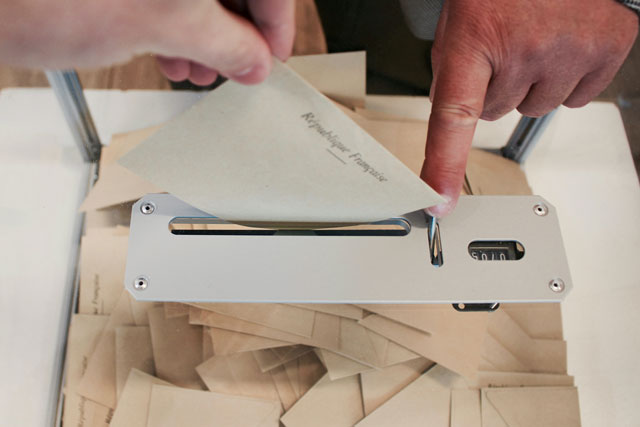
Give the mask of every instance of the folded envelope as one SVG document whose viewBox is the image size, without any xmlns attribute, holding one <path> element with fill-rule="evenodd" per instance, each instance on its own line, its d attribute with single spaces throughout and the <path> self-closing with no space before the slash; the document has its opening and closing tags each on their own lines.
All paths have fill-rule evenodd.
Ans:
<svg viewBox="0 0 640 427">
<path fill-rule="evenodd" d="M 482 427 L 580 427 L 580 418 L 577 388 L 573 387 L 521 387 L 517 388 L 501 388 L 483 389 L 481 402 L 482 422 Z"/>
<path fill-rule="evenodd" d="M 277 427 L 280 410 L 280 401 L 275 401 L 234 396 L 211 392 L 185 389 L 153 384 L 149 409 L 148 426 L 159 427 L 172 427 L 181 426 L 198 427 L 221 426 L 271 427 Z"/>
</svg>

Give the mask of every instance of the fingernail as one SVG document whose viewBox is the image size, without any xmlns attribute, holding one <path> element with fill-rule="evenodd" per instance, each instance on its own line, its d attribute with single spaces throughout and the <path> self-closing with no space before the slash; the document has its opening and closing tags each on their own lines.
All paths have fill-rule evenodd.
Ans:
<svg viewBox="0 0 640 427">
<path fill-rule="evenodd" d="M 251 73 L 256 67 L 255 65 L 244 69 L 238 72 L 233 74 L 233 77 L 242 77 L 247 75 Z"/>
<path fill-rule="evenodd" d="M 450 197 L 443 195 L 443 197 L 446 201 L 443 203 L 425 209 L 426 213 L 430 215 L 437 218 L 441 218 L 445 216 L 450 213 L 453 208 Z"/>
<path fill-rule="evenodd" d="M 263 81 L 268 73 L 268 68 L 262 64 L 258 64 L 253 66 L 249 67 L 231 75 L 232 79 L 244 84 L 255 84 Z"/>
</svg>

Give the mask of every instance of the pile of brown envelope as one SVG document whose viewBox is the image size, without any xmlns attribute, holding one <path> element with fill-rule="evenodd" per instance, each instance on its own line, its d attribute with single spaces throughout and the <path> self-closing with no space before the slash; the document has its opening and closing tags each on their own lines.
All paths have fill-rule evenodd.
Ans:
<svg viewBox="0 0 640 427">
<path fill-rule="evenodd" d="M 63 426 L 80 426 L 313 426 L 557 426 L 568 427 L 580 425 L 577 391 L 567 370 L 560 312 L 558 304 L 505 304 L 494 313 L 459 313 L 449 305 L 253 304 L 208 303 L 143 303 L 135 301 L 123 288 L 131 202 L 149 192 L 162 191 L 117 164 L 116 160 L 155 130 L 147 129 L 114 137 L 103 153 L 100 178 L 84 203 L 86 230 L 81 243 L 80 286 L 77 314 L 73 315 L 68 338 Z M 415 172 L 421 167 L 427 123 L 401 114 L 403 98 L 388 97 L 389 114 L 366 109 L 364 93 L 364 75 L 364 55 L 358 53 L 299 58 L 298 71 L 312 73 L 306 78 L 342 105 L 345 112 Z M 518 165 L 483 151 L 472 151 L 466 191 L 476 194 L 529 194 L 529 188 Z M 342 79 L 326 70 L 342 69 Z"/>
</svg>

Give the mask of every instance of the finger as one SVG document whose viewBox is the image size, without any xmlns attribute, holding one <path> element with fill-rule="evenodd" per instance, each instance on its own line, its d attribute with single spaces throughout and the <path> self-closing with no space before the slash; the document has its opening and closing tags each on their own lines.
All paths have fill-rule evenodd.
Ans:
<svg viewBox="0 0 640 427">
<path fill-rule="evenodd" d="M 489 84 L 486 95 L 481 119 L 490 121 L 497 120 L 518 107 L 526 97 L 530 90 L 531 84 L 525 73 L 510 68 L 494 75 Z"/>
<path fill-rule="evenodd" d="M 295 0 L 248 0 L 247 4 L 253 21 L 260 30 L 267 41 L 273 54 L 284 62 L 291 54 L 293 47 L 295 32 Z"/>
<path fill-rule="evenodd" d="M 190 65 L 190 70 L 189 79 L 193 84 L 201 86 L 207 86 L 212 84 L 218 77 L 218 73 L 217 71 L 197 63 L 191 62 Z"/>
<path fill-rule="evenodd" d="M 261 82 L 268 74 L 271 67 L 271 53 L 265 40 L 252 23 L 236 14 L 228 10 L 215 1 L 206 4 L 206 8 L 184 8 L 190 16 L 174 16 L 171 22 L 174 27 L 171 32 L 164 30 L 157 34 L 157 51 L 167 56 L 182 56 L 215 70 L 225 76 L 242 83 L 251 84 Z"/>
<path fill-rule="evenodd" d="M 517 108 L 519 112 L 528 117 L 540 117 L 548 113 L 561 104 L 566 100 L 578 84 L 579 78 L 573 77 L 562 79 L 546 78 L 532 85 L 527 95 Z"/>
<path fill-rule="evenodd" d="M 448 16 L 448 6 L 449 2 L 445 2 L 442 8 L 437 25 L 433 44 L 431 50 L 432 82 L 429 91 L 429 97 L 431 102 L 433 102 L 433 94 L 434 94 L 437 81 L 437 77 L 441 54 L 441 46 L 444 42 L 444 37 Z"/>
<path fill-rule="evenodd" d="M 482 112 L 487 87 L 491 77 L 492 68 L 483 56 L 470 54 L 464 49 L 454 46 L 446 46 L 451 48 L 443 51 L 429 124 L 426 148 L 426 157 L 421 176 L 425 181 L 449 201 L 445 204 L 428 209 L 429 214 L 442 217 L 451 211 L 457 202 L 463 184 L 467 157 L 477 122 Z"/>
<path fill-rule="evenodd" d="M 185 59 L 175 58 L 169 58 L 161 56 L 156 56 L 157 61 L 160 69 L 165 76 L 170 80 L 176 82 L 186 80 L 189 76 L 190 70 L 189 61 Z"/>
<path fill-rule="evenodd" d="M 585 75 L 578 84 L 570 95 L 564 100 L 563 104 L 568 107 L 572 108 L 576 108 L 584 106 L 603 91 L 613 79 L 617 73 L 618 67 L 607 66 L 595 71 L 593 71 Z"/>
</svg>

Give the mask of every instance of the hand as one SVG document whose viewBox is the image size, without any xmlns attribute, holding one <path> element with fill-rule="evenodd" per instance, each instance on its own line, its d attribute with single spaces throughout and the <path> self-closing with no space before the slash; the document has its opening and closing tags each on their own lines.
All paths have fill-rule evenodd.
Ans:
<svg viewBox="0 0 640 427">
<path fill-rule="evenodd" d="M 267 42 L 272 54 L 284 62 L 291 55 L 294 39 L 295 21 L 294 23 L 295 5 L 294 0 L 222 0 L 226 7 L 232 12 L 244 17 L 249 17 Z M 172 81 L 180 81 L 188 79 L 194 84 L 205 86 L 214 82 L 218 76 L 219 72 L 214 65 L 209 67 L 187 59 L 175 58 L 169 58 L 158 56 L 158 62 L 163 73 Z M 246 81 L 242 78 L 245 73 L 250 74 L 252 69 L 248 68 L 236 74 L 235 79 L 244 82 L 253 83 L 254 81 Z"/>
<path fill-rule="evenodd" d="M 434 76 L 431 93 L 433 103 L 426 146 L 426 159 L 420 176 L 451 202 L 427 210 L 434 216 L 444 216 L 455 207 L 464 179 L 467 158 L 478 119 L 496 120 L 515 108 L 525 115 L 535 117 L 542 116 L 561 104 L 572 108 L 583 106 L 607 87 L 627 55 L 638 32 L 638 15 L 613 0 L 496 0 L 481 2 L 474 0 L 445 0 L 432 51 Z"/>
<path fill-rule="evenodd" d="M 247 0 L 242 2 L 251 17 L 251 21 L 225 7 L 215 0 L 92 0 L 46 1 L 0 0 L 0 62 L 27 67 L 50 68 L 96 67 L 129 60 L 135 55 L 154 52 L 164 58 L 160 60 L 162 68 L 169 78 L 181 80 L 188 77 L 198 84 L 210 84 L 219 73 L 236 81 L 249 84 L 262 81 L 270 71 L 272 54 L 284 59 L 290 55 L 294 34 L 294 0 Z M 186 58 L 177 60 L 170 60 L 165 58 Z"/>
</svg>

